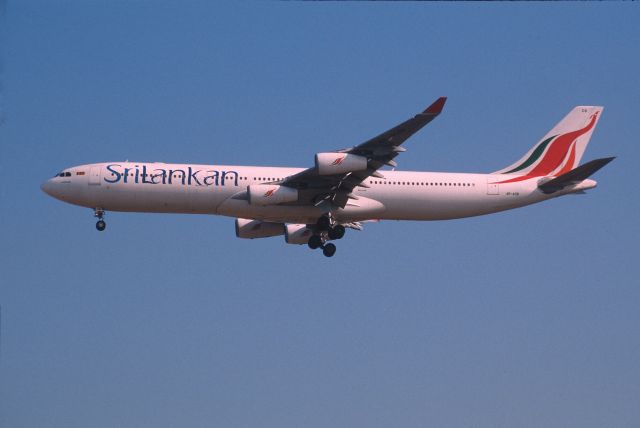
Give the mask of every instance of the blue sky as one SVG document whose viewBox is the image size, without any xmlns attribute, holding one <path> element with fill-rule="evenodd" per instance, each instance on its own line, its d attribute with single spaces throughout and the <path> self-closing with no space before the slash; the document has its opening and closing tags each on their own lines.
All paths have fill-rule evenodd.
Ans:
<svg viewBox="0 0 640 428">
<path fill-rule="evenodd" d="M 2 310 L 0 425 L 4 427 L 246 427 L 407 426 L 631 427 L 640 424 L 640 338 L 637 179 L 640 90 L 640 7 L 632 3 L 400 4 L 380 3 L 38 2 L 8 2 L 2 25 L 2 106 L 5 123 L 0 127 L 1 197 L 0 295 Z M 595 176 L 600 186 L 588 193 L 485 217 L 445 222 L 383 222 L 346 235 L 332 260 L 277 238 L 249 241 L 235 239 L 232 219 L 222 217 L 107 213 L 108 231 L 97 233 L 91 211 L 61 203 L 41 193 L 38 185 L 64 166 L 118 160 L 310 166 L 314 153 L 359 144 L 414 114 L 442 94 L 450 98 L 442 115 L 410 140 L 398 162 L 401 169 L 484 172 L 498 170 L 519 158 L 576 104 L 605 105 L 605 110 L 583 160 L 613 155 L 619 157 Z"/>
</svg>

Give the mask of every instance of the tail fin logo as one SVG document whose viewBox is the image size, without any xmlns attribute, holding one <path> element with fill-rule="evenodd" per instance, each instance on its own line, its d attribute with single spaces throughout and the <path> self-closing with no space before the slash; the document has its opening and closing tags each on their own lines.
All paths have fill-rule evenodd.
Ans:
<svg viewBox="0 0 640 428">
<path fill-rule="evenodd" d="M 553 136 L 541 142 L 524 162 L 505 173 L 514 173 L 524 169 L 538 162 L 526 175 L 499 182 L 504 183 L 523 181 L 533 176 L 547 176 L 560 167 L 564 160 L 564 167 L 555 175 L 559 175 L 572 169 L 575 161 L 576 140 L 583 135 L 589 132 L 594 126 L 600 111 L 596 111 L 590 118 L 589 123 L 580 129 L 563 134 Z"/>
</svg>

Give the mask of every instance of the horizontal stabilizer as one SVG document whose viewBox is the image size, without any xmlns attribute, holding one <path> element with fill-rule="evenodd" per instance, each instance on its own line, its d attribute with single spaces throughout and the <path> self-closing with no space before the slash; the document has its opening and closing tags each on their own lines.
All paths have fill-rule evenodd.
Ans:
<svg viewBox="0 0 640 428">
<path fill-rule="evenodd" d="M 616 157 L 609 157 L 594 160 L 586 163 L 564 174 L 543 183 L 538 186 L 541 191 L 546 194 L 554 193 L 563 189 L 568 186 L 574 185 L 581 182 L 586 179 L 613 160 Z"/>
</svg>

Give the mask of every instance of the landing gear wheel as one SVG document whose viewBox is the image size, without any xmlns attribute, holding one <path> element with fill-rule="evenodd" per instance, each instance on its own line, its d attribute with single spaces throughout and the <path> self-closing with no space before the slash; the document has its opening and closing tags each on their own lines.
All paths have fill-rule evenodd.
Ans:
<svg viewBox="0 0 640 428">
<path fill-rule="evenodd" d="M 340 225 L 336 225 L 328 230 L 328 236 L 331 240 L 335 240 L 340 239 L 344 236 L 345 232 L 345 230 L 344 226 Z"/>
<path fill-rule="evenodd" d="M 309 238 L 308 245 L 310 249 L 316 249 L 322 246 L 322 241 L 321 237 L 317 235 L 314 235 Z"/>
<path fill-rule="evenodd" d="M 329 217 L 325 215 L 324 215 L 318 219 L 317 223 L 317 227 L 321 230 L 327 230 L 329 229 L 331 225 L 331 221 Z"/>
<path fill-rule="evenodd" d="M 94 217 L 98 218 L 98 220 L 96 224 L 96 229 L 99 231 L 104 231 L 106 227 L 106 223 L 103 219 L 105 212 L 102 208 L 98 207 L 94 209 Z"/>
<path fill-rule="evenodd" d="M 336 246 L 330 242 L 323 247 L 323 252 L 324 256 L 328 257 L 332 257 L 335 253 L 336 251 Z"/>
</svg>

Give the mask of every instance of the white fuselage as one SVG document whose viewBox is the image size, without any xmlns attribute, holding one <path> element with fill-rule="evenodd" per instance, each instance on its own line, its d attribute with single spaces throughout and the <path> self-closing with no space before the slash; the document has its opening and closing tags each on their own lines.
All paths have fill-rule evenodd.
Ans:
<svg viewBox="0 0 640 428">
<path fill-rule="evenodd" d="M 108 211 L 207 214 L 263 220 L 272 222 L 314 224 L 321 215 L 330 211 L 334 218 L 342 222 L 360 221 L 374 219 L 411 220 L 440 220 L 476 216 L 520 207 L 570 193 L 595 187 L 596 181 L 586 180 L 572 187 L 547 196 L 537 189 L 539 177 L 511 183 L 495 184 L 509 175 L 399 171 L 380 171 L 384 178 L 370 177 L 363 182 L 369 188 L 357 187 L 353 192 L 354 197 L 344 208 L 328 208 L 326 204 L 316 206 L 291 204 L 262 206 L 253 205 L 243 196 L 248 185 L 274 182 L 296 174 L 305 168 L 293 168 L 124 162 L 113 162 L 78 166 L 66 169 L 66 177 L 57 176 L 44 183 L 42 187 L 45 192 L 63 201 L 90 208 Z"/>
</svg>

